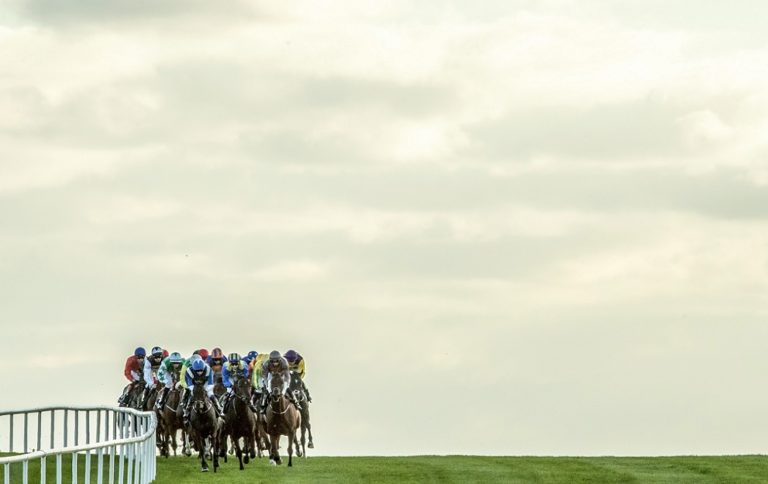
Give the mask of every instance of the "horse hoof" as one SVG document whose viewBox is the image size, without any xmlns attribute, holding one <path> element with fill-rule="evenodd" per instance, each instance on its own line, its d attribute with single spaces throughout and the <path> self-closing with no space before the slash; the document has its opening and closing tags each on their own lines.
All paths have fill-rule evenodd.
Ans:
<svg viewBox="0 0 768 484">
<path fill-rule="evenodd" d="M 207 472 L 210 470 L 206 467 L 204 468 L 202 468 L 201 472 Z"/>
<path fill-rule="evenodd" d="M 270 459 L 270 465 L 275 466 L 278 464 L 273 460 Z"/>
<path fill-rule="evenodd" d="M 243 458 L 243 462 L 246 464 L 248 464 L 250 461 L 249 455 L 246 454 Z"/>
<path fill-rule="evenodd" d="M 307 446 L 308 448 L 312 448 L 313 450 L 314 446 L 312 442 L 311 441 Z"/>
</svg>

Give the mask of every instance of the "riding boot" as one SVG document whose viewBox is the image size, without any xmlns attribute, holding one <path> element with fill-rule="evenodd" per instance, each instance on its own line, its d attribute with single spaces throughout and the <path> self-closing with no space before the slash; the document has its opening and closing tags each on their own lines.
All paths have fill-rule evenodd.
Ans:
<svg viewBox="0 0 768 484">
<path fill-rule="evenodd" d="M 267 403 L 266 392 L 262 392 L 260 395 L 260 400 L 259 404 L 261 414 L 266 414 Z"/>
<path fill-rule="evenodd" d="M 251 409 L 254 413 L 260 413 L 259 404 L 260 398 L 260 394 L 258 393 L 253 393 L 252 397 L 249 403 L 249 405 Z"/>
<path fill-rule="evenodd" d="M 190 412 L 190 406 L 191 396 L 192 392 L 187 389 L 185 392 L 183 399 L 183 419 L 185 426 L 188 425 Z"/>
<path fill-rule="evenodd" d="M 223 413 L 220 402 L 219 401 L 213 394 L 209 397 L 215 409 L 216 413 L 216 417 L 220 417 Z"/>
<path fill-rule="evenodd" d="M 302 380 L 302 386 L 308 403 L 312 403 L 312 399 L 308 389 Z"/>
<path fill-rule="evenodd" d="M 295 396 L 292 392 L 288 392 L 287 395 L 290 402 L 294 404 L 294 405 L 298 411 L 302 411 L 302 408 Z"/>
<path fill-rule="evenodd" d="M 167 394 L 168 390 L 167 388 L 162 388 L 159 392 L 156 398 L 155 407 L 156 409 L 161 410 L 165 402 L 165 398 Z"/>
<path fill-rule="evenodd" d="M 146 401 L 147 403 L 151 390 L 149 386 L 147 386 L 142 395 L 140 408 L 141 406 L 142 410 Z"/>
<path fill-rule="evenodd" d="M 230 404 L 231 397 L 232 393 L 226 393 L 222 396 L 224 401 L 222 405 L 222 415 L 224 415 L 228 412 Z"/>
</svg>

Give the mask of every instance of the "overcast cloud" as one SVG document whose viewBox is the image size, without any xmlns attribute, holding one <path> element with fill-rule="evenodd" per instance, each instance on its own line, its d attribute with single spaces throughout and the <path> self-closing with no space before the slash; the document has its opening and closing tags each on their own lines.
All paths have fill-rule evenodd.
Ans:
<svg viewBox="0 0 768 484">
<path fill-rule="evenodd" d="M 707 2 L 692 10 L 689 2 L 512 1 L 376 2 L 330 0 L 325 2 L 89 1 L 12 0 L 0 12 L 0 311 L 7 385 L 25 390 L 3 393 L 3 408 L 51 403 L 112 404 L 123 386 L 122 363 L 135 346 L 160 345 L 186 354 L 201 346 L 240 352 L 296 349 L 306 357 L 318 454 L 675 454 L 764 452 L 768 318 L 768 37 L 762 25 L 768 10 L 763 1 Z"/>
</svg>

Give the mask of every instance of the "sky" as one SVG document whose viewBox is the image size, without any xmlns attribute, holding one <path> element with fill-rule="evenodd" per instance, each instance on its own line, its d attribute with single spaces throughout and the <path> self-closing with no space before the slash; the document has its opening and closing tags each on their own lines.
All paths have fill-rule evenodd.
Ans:
<svg viewBox="0 0 768 484">
<path fill-rule="evenodd" d="M 174 0 L 8 0 L 0 8 L 0 318 L 5 386 L 3 409 L 49 404 L 114 404 L 124 384 L 123 363 L 135 346 L 160 346 L 187 354 L 200 346 L 239 352 L 297 349 L 306 358 L 317 455 L 489 454 L 530 455 L 630 455 L 766 453 L 768 287 L 768 38 L 764 26 L 768 5 L 760 1 L 711 2 L 648 1 L 304 1 L 290 2 Z"/>
</svg>

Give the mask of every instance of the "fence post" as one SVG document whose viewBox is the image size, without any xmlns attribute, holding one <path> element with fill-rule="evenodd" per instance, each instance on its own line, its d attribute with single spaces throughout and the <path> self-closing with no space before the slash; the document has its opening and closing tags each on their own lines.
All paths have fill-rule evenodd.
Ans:
<svg viewBox="0 0 768 484">
<path fill-rule="evenodd" d="M 86 451 L 85 460 L 85 470 L 84 483 L 86 484 L 90 484 L 91 476 L 91 451 Z"/>
<path fill-rule="evenodd" d="M 68 409 L 64 409 L 64 426 L 63 443 L 63 447 L 66 447 L 68 444 L 68 419 L 69 413 Z"/>
<path fill-rule="evenodd" d="M 46 484 L 47 476 L 46 463 L 47 459 L 44 455 L 42 458 L 41 456 L 40 467 L 40 483 L 42 484 Z"/>
<path fill-rule="evenodd" d="M 22 452 L 24 453 L 28 452 L 28 413 L 24 411 L 24 432 L 23 445 Z"/>
<path fill-rule="evenodd" d="M 42 442 L 42 411 L 38 411 L 37 414 L 37 450 L 41 450 Z"/>
<path fill-rule="evenodd" d="M 54 437 L 55 435 L 55 410 L 51 410 L 50 435 L 50 449 L 56 448 L 55 447 Z"/>
</svg>

